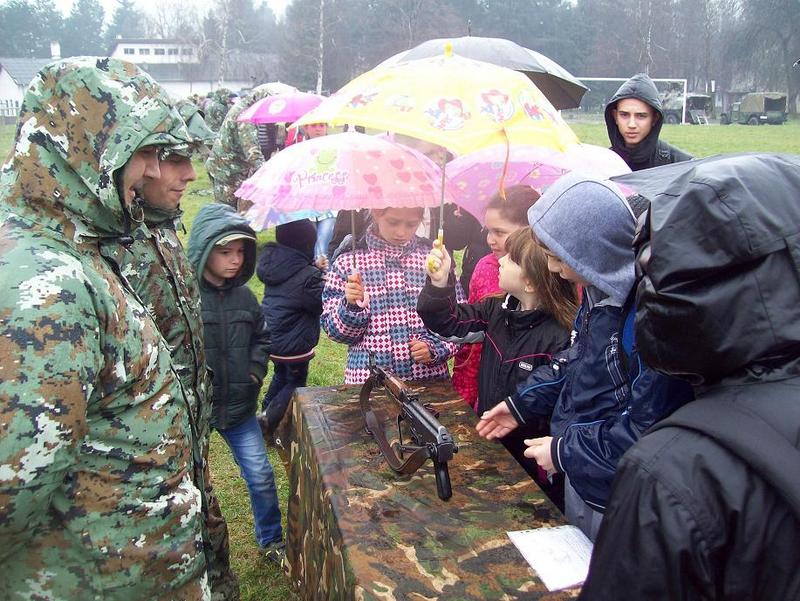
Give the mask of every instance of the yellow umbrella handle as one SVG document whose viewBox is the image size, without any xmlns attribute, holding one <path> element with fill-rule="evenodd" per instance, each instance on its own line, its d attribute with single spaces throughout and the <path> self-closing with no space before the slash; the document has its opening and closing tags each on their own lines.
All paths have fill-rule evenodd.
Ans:
<svg viewBox="0 0 800 601">
<path fill-rule="evenodd" d="M 433 243 L 434 248 L 443 248 L 443 230 L 441 226 L 438 230 L 438 234 L 436 239 Z M 437 269 L 433 259 L 429 256 L 427 263 L 427 268 L 429 273 L 432 273 Z"/>
</svg>

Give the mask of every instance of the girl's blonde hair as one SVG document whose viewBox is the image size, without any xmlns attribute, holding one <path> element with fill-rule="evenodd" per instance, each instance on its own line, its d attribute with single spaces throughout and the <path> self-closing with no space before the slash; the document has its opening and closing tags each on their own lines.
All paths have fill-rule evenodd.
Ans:
<svg viewBox="0 0 800 601">
<path fill-rule="evenodd" d="M 571 328 L 578 309 L 577 291 L 574 285 L 550 272 L 547 267 L 547 259 L 542 249 L 536 241 L 530 228 L 526 227 L 513 233 L 507 238 L 505 246 L 509 259 L 520 266 L 523 274 L 533 287 L 539 299 L 541 310 L 552 315 L 565 328 Z"/>
</svg>

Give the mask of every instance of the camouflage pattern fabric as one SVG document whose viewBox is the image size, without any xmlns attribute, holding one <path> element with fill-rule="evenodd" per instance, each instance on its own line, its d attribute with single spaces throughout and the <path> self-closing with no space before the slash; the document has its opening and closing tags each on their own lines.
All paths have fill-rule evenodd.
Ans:
<svg viewBox="0 0 800 601">
<path fill-rule="evenodd" d="M 214 131 L 219 131 L 230 107 L 229 100 L 231 92 L 228 88 L 219 88 L 212 93 L 206 112 L 206 121 L 209 127 Z"/>
<path fill-rule="evenodd" d="M 206 367 L 200 310 L 200 298 L 197 280 L 174 228 L 179 221 L 178 213 L 162 221 L 163 212 L 144 206 L 145 223 L 133 232 L 134 241 L 128 248 L 122 271 L 156 322 L 171 351 L 174 368 L 180 378 L 189 399 L 197 428 L 198 454 L 202 459 L 203 470 L 195 478 L 196 482 L 203 482 L 205 493 L 205 549 L 213 601 L 237 601 L 240 595 L 238 579 L 230 566 L 228 529 L 214 492 L 207 461 L 210 435 L 211 397 L 211 380 Z"/>
<path fill-rule="evenodd" d="M 201 496 L 196 480 L 194 418 L 157 326 L 124 277 L 114 249 L 130 239 L 130 208 L 118 192 L 115 177 L 137 149 L 150 144 L 186 145 L 189 133 L 161 87 L 131 63 L 85 57 L 51 63 L 39 72 L 24 95 L 13 149 L 0 175 L 0 541 L 0 598 L 7 600 L 206 600 L 210 598 L 203 550 Z"/>
<path fill-rule="evenodd" d="M 237 120 L 240 114 L 256 102 L 272 93 L 268 83 L 255 88 L 229 111 L 219 131 L 219 135 L 213 146 L 209 157 L 205 165 L 213 185 L 215 201 L 235 207 L 241 213 L 252 204 L 248 201 L 243 201 L 237 198 L 234 193 L 246 179 L 250 177 L 265 161 L 259 145 L 256 125 L 248 123 L 239 123 Z"/>
<path fill-rule="evenodd" d="M 454 496 L 447 502 L 438 499 L 431 462 L 427 462 L 413 476 L 399 476 L 389 469 L 372 438 L 366 433 L 358 402 L 359 386 L 298 389 L 292 405 L 291 424 L 281 423 L 278 432 L 285 449 L 289 450 L 291 495 L 288 508 L 287 563 L 290 580 L 303 601 L 458 600 L 568 599 L 578 595 L 577 589 L 549 593 L 507 537 L 507 531 L 565 524 L 563 516 L 500 445 L 480 439 L 474 432 L 475 416 L 446 381 L 429 381 L 413 387 L 423 402 L 432 402 L 440 413 L 439 421 L 454 435 L 460 449 L 449 466 Z M 396 402 L 373 394 L 373 407 L 384 416 L 388 439 L 396 438 Z"/>
<path fill-rule="evenodd" d="M 142 210 L 144 222 L 133 233 L 133 243 L 128 246 L 122 264 L 122 272 L 154 319 L 171 352 L 174 367 L 189 398 L 197 434 L 197 453 L 201 460 L 196 467 L 195 482 L 204 483 L 205 551 L 213 601 L 239 601 L 239 581 L 230 566 L 228 529 L 213 489 L 208 463 L 211 407 L 211 380 L 206 365 L 198 283 L 176 231 L 180 223 L 180 210 L 168 211 L 150 206 L 145 198 L 139 198 L 136 203 Z M 176 106 L 187 127 L 192 142 L 185 147 L 173 147 L 170 151 L 190 158 L 192 153 L 214 139 L 214 133 L 208 129 L 196 105 L 188 101 L 179 101 Z"/>
</svg>

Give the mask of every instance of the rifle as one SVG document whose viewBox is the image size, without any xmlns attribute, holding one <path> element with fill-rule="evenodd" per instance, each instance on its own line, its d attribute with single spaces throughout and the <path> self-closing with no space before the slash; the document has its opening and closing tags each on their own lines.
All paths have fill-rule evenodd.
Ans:
<svg viewBox="0 0 800 601">
<path fill-rule="evenodd" d="M 420 403 L 416 394 L 410 392 L 402 381 L 376 365 L 374 356 L 371 352 L 369 362 L 370 376 L 361 388 L 359 400 L 364 417 L 366 431 L 373 436 L 389 466 L 396 472 L 402 474 L 413 474 L 428 458 L 433 461 L 438 497 L 447 501 L 452 495 L 448 464 L 458 450 L 454 440 L 448 431 L 438 420 L 438 413 L 433 413 L 431 406 Z M 382 425 L 369 405 L 369 397 L 374 387 L 384 387 L 401 407 L 396 420 L 400 440 L 390 445 L 386 438 Z M 402 426 L 404 421 L 408 424 L 413 444 L 404 444 Z M 406 459 L 403 458 L 405 453 L 410 453 Z"/>
</svg>

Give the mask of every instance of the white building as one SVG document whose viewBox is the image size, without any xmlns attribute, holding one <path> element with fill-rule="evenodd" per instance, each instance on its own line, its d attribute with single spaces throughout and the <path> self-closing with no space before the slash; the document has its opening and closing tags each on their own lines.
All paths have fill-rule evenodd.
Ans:
<svg viewBox="0 0 800 601">
<path fill-rule="evenodd" d="M 124 39 L 118 38 L 115 43 L 110 55 L 113 58 L 125 60 L 136 63 L 157 64 L 199 63 L 200 59 L 196 47 L 192 44 L 178 40 L 162 39 Z"/>
<path fill-rule="evenodd" d="M 195 94 L 202 96 L 219 87 L 224 87 L 235 92 L 248 89 L 273 79 L 277 70 L 278 58 L 274 55 L 257 55 L 252 53 L 230 52 L 221 82 L 219 57 L 211 57 L 201 60 L 199 50 L 190 43 L 173 40 L 117 39 L 109 56 L 135 63 L 159 82 L 175 100 Z M 54 41 L 51 45 L 51 58 L 36 58 L 0 57 L 0 123 L 15 123 L 25 90 L 33 78 L 43 66 L 60 57 L 60 45 Z"/>
<path fill-rule="evenodd" d="M 16 120 L 25 90 L 38 71 L 45 65 L 52 61 L 52 58 L 12 58 L 0 57 L 0 123 L 12 123 Z"/>
</svg>

